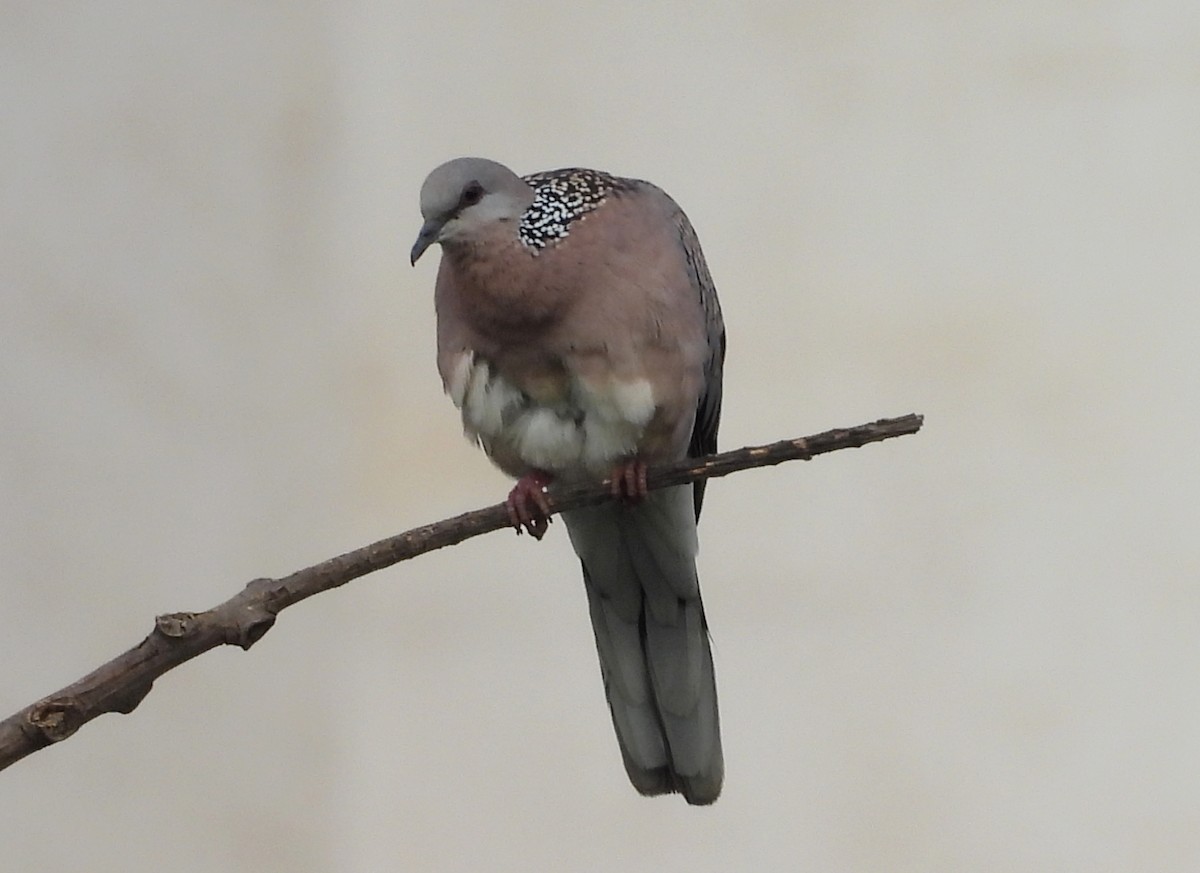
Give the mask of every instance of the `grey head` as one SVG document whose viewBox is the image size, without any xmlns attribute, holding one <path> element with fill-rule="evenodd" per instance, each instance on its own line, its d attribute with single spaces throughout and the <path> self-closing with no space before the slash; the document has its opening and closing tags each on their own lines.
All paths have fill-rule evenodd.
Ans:
<svg viewBox="0 0 1200 873">
<path fill-rule="evenodd" d="M 423 183 L 420 194 L 420 207 L 424 222 L 411 252 L 411 263 L 415 263 L 430 245 L 464 239 L 496 222 L 512 222 L 515 226 L 533 199 L 533 191 L 523 180 L 502 164 L 483 158 L 462 157 L 451 160 L 434 169 Z"/>
</svg>

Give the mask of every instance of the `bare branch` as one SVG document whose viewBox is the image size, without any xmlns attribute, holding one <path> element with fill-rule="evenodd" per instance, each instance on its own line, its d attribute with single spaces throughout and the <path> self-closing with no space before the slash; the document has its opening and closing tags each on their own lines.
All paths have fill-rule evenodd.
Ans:
<svg viewBox="0 0 1200 873">
<path fill-rule="evenodd" d="M 132 713 L 161 674 L 224 643 L 248 649 L 272 627 L 277 614 L 288 606 L 382 568 L 511 525 L 503 503 L 409 530 L 278 579 L 257 578 L 229 600 L 205 612 L 158 615 L 154 629 L 142 642 L 68 686 L 0 722 L 0 770 L 39 749 L 69 737 L 84 724 L 107 712 Z M 922 416 L 910 415 L 756 447 L 752 447 L 650 468 L 647 479 L 650 490 L 729 474 L 750 468 L 766 466 L 915 433 L 922 427 Z M 550 491 L 551 513 L 593 505 L 611 499 L 609 481 Z"/>
</svg>

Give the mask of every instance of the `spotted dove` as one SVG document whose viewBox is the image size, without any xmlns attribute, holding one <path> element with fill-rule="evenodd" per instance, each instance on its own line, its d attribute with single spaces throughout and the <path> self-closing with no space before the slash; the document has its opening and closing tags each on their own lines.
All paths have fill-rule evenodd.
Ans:
<svg viewBox="0 0 1200 873">
<path fill-rule="evenodd" d="M 687 217 L 664 191 L 646 182 L 575 167 L 519 177 L 498 162 L 464 157 L 441 165 L 426 178 L 419 197 L 424 223 L 410 255 L 413 263 L 436 241 L 443 249 L 435 289 L 439 370 L 445 389 L 460 410 L 465 430 L 501 469 L 518 480 L 507 502 L 515 525 L 539 537 L 546 530 L 546 487 L 553 481 L 594 481 L 611 475 L 616 501 L 563 514 L 571 542 L 581 561 L 604 687 L 625 767 L 635 789 L 646 795 L 680 792 L 690 804 L 712 804 L 722 788 L 723 770 L 714 669 L 695 565 L 703 483 L 646 492 L 645 465 L 715 452 L 726 336 L 717 296 L 695 233 Z"/>
</svg>

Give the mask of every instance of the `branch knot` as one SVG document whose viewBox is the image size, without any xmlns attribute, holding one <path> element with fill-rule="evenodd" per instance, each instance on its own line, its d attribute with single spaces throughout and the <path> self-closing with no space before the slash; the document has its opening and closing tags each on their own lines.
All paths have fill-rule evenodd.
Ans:
<svg viewBox="0 0 1200 873">
<path fill-rule="evenodd" d="M 174 639 L 182 639 L 195 633 L 198 627 L 197 616 L 192 612 L 180 612 L 156 616 L 155 627 L 157 632 L 166 637 Z"/>
<path fill-rule="evenodd" d="M 55 743 L 72 736 L 85 722 L 79 700 L 74 697 L 51 697 L 33 705 L 28 712 L 27 721 L 49 743 Z"/>
</svg>

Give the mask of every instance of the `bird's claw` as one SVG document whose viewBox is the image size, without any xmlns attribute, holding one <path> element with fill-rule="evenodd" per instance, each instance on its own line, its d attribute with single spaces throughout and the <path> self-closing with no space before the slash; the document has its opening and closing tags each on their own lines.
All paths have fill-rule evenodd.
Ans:
<svg viewBox="0 0 1200 873">
<path fill-rule="evenodd" d="M 510 520 L 518 535 L 525 531 L 539 541 L 544 535 L 551 521 L 551 510 L 548 495 L 548 486 L 552 480 L 552 475 L 537 471 L 521 477 L 510 491 L 506 501 L 506 506 Z"/>
<path fill-rule="evenodd" d="M 648 496 L 647 475 L 647 464 L 637 459 L 630 459 L 614 467 L 610 480 L 611 493 L 614 498 L 627 505 L 636 505 L 644 500 Z"/>
</svg>

